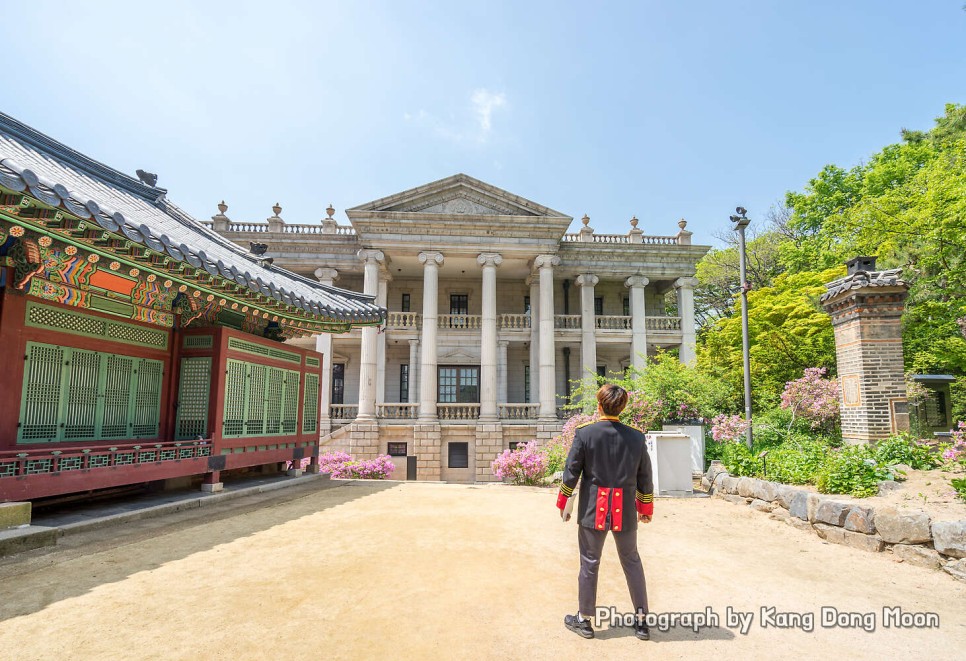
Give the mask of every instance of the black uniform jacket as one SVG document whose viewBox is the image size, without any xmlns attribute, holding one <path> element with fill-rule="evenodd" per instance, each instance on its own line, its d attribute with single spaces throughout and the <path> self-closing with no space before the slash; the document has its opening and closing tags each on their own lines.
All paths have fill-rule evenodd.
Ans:
<svg viewBox="0 0 966 661">
<path fill-rule="evenodd" d="M 600 530 L 612 530 L 616 532 L 637 529 L 637 514 L 653 515 L 652 470 L 643 432 L 622 423 L 615 417 L 604 416 L 598 421 L 579 426 L 567 458 L 557 503 L 560 510 L 565 507 L 579 481 L 578 520 L 580 525 Z"/>
</svg>

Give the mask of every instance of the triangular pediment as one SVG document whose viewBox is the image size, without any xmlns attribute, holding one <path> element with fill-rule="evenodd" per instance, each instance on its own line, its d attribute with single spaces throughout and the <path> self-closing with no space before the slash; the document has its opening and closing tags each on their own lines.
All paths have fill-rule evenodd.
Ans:
<svg viewBox="0 0 966 661">
<path fill-rule="evenodd" d="M 464 174 L 460 174 L 354 207 L 348 211 L 376 212 L 450 215 L 517 216 L 568 218 L 566 215 Z"/>
</svg>

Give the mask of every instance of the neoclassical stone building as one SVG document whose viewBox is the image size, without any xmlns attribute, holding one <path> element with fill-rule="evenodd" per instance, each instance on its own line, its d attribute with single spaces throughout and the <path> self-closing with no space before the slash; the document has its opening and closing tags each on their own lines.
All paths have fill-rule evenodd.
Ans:
<svg viewBox="0 0 966 661">
<path fill-rule="evenodd" d="M 211 222 L 212 228 L 242 245 L 265 243 L 276 264 L 348 290 L 373 294 L 388 311 L 386 326 L 315 337 L 314 347 L 323 354 L 321 422 L 323 445 L 350 449 L 358 457 L 387 452 L 397 458 L 400 477 L 415 469 L 417 479 L 491 480 L 490 462 L 503 449 L 532 438 L 547 439 L 560 429 L 561 408 L 575 380 L 641 365 L 658 349 L 677 348 L 682 361 L 694 360 L 695 329 L 693 296 L 695 264 L 709 248 L 693 244 L 683 219 L 676 235 L 647 235 L 634 217 L 626 234 L 597 234 L 584 215 L 579 232 L 567 234 L 571 217 L 465 175 L 460 174 L 346 210 L 351 225 L 339 225 L 330 206 L 321 224 L 288 224 L 282 219 L 279 205 L 265 223 L 231 222 L 222 204 Z"/>
</svg>

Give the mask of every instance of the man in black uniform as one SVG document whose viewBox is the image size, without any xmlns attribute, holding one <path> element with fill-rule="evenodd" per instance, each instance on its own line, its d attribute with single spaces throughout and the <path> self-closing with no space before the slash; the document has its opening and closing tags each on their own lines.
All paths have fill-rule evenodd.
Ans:
<svg viewBox="0 0 966 661">
<path fill-rule="evenodd" d="M 608 530 L 612 531 L 634 608 L 639 617 L 635 625 L 637 638 L 649 640 L 649 631 L 641 616 L 647 613 L 646 583 L 637 544 L 637 523 L 649 523 L 653 515 L 652 474 L 643 431 L 620 423 L 618 416 L 627 404 L 628 393 L 618 385 L 606 384 L 597 391 L 599 420 L 578 427 L 566 463 L 557 503 L 564 521 L 569 520 L 574 489 L 580 481 L 578 512 L 578 540 L 580 556 L 580 572 L 578 578 L 579 609 L 577 615 L 567 615 L 564 620 L 567 628 L 586 638 L 594 638 L 594 631 L 589 619 L 595 614 L 598 573 L 601 553 Z"/>
</svg>

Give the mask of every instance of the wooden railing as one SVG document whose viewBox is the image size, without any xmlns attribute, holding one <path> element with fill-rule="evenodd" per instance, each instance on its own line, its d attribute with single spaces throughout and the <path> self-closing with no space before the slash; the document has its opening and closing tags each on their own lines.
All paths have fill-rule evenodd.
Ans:
<svg viewBox="0 0 966 661">
<path fill-rule="evenodd" d="M 444 329 L 461 330 L 467 330 L 480 329 L 482 317 L 478 315 L 446 314 L 442 314 L 438 316 L 438 328 Z"/>
<path fill-rule="evenodd" d="M 681 331 L 681 317 L 646 317 L 645 324 L 647 330 L 666 331 Z"/>
<path fill-rule="evenodd" d="M 529 329 L 531 326 L 531 318 L 529 314 L 501 314 L 499 317 L 500 329 Z"/>
<path fill-rule="evenodd" d="M 630 330 L 632 327 L 632 317 L 628 316 L 598 316 L 595 318 L 596 328 L 604 330 Z"/>
<path fill-rule="evenodd" d="M 419 329 L 421 325 L 422 314 L 415 312 L 389 312 L 387 316 L 387 327 L 395 329 Z"/>
<path fill-rule="evenodd" d="M 414 419 L 418 416 L 419 403 L 379 403 L 376 408 L 378 418 L 387 419 Z"/>
<path fill-rule="evenodd" d="M 330 404 L 330 418 L 334 420 L 354 420 L 358 414 L 358 404 Z"/>
<path fill-rule="evenodd" d="M 440 420 L 475 420 L 479 418 L 480 407 L 480 403 L 437 403 L 437 415 Z"/>
<path fill-rule="evenodd" d="M 506 420 L 533 420 L 537 419 L 540 405 L 537 403 L 502 403 L 498 405 L 500 418 Z"/>
<path fill-rule="evenodd" d="M 95 469 L 186 460 L 209 457 L 212 449 L 212 439 L 197 440 L 127 443 L 58 449 L 54 448 L 16 450 L 0 452 L 0 479 L 75 471 L 86 471 Z"/>
<path fill-rule="evenodd" d="M 555 315 L 554 320 L 554 325 L 557 330 L 579 330 L 581 327 L 581 315 Z"/>
</svg>

